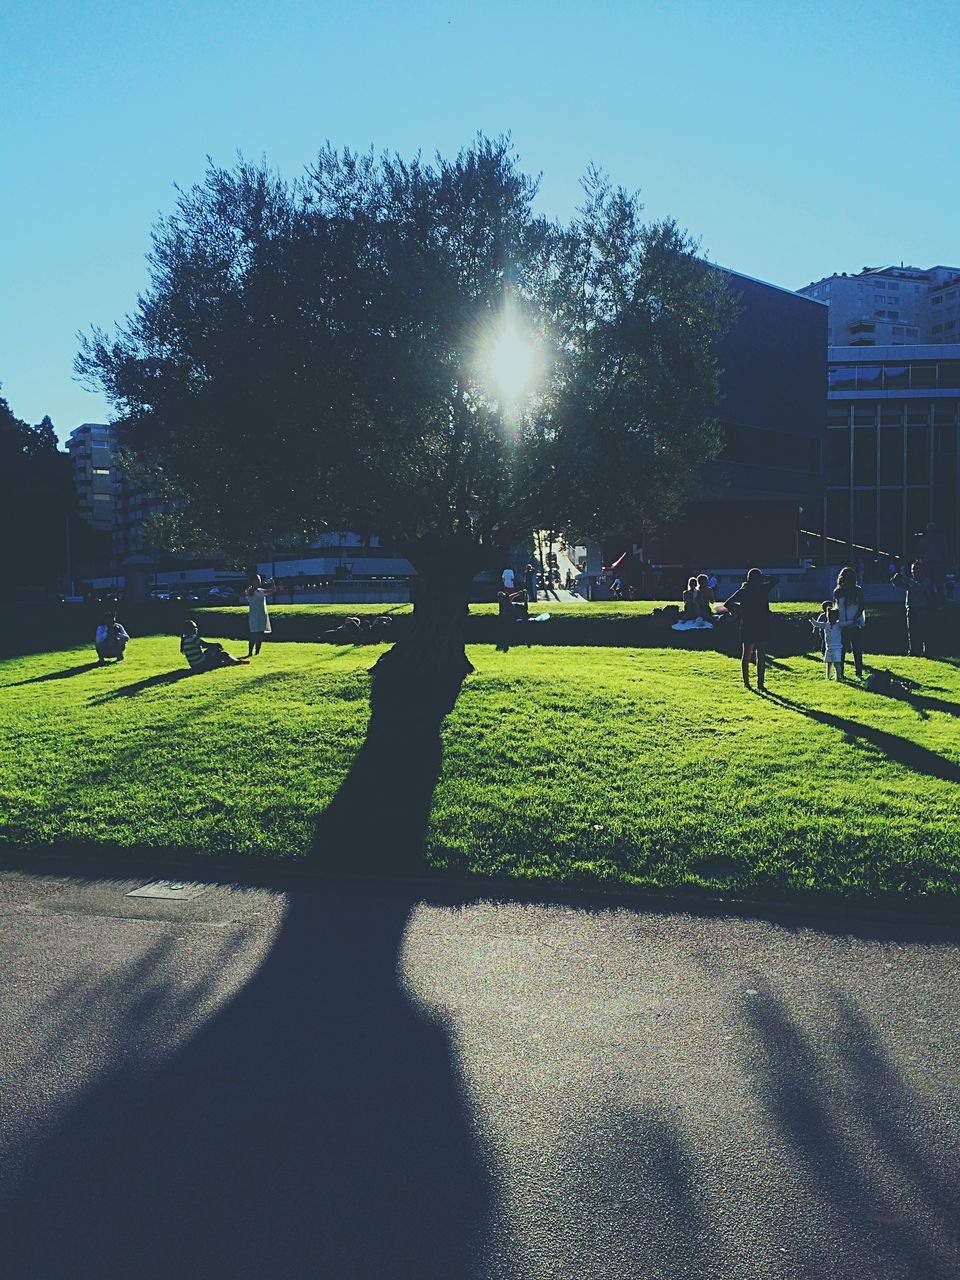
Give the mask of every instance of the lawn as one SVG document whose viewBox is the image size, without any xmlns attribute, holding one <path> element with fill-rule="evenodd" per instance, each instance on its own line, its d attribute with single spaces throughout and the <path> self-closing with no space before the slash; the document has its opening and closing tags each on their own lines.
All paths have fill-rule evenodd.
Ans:
<svg viewBox="0 0 960 1280">
<path fill-rule="evenodd" d="M 876 898 L 954 896 L 960 879 L 960 670 L 955 662 L 888 658 L 882 665 L 918 684 L 907 701 L 823 681 L 820 660 L 811 655 L 784 659 L 770 672 L 768 699 L 741 689 L 737 662 L 716 652 L 615 648 L 518 648 L 505 655 L 479 644 L 468 650 L 476 668 L 444 728 L 444 762 L 434 801 L 425 857 L 431 869 L 517 878 L 677 888 L 685 886 L 777 895 L 815 891 Z M 179 663 L 174 640 L 158 637 L 133 641 L 123 665 L 90 668 L 90 649 L 67 650 L 0 662 L 0 845 L 33 848 L 69 844 L 297 859 L 306 854 L 318 815 L 336 792 L 363 740 L 368 714 L 368 670 L 377 650 L 291 642 L 269 645 L 252 666 L 184 679 L 163 674 Z"/>
</svg>

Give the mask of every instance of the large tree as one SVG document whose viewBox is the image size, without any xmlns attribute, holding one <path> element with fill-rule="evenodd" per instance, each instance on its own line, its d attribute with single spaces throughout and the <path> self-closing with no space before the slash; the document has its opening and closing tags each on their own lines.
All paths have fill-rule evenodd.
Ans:
<svg viewBox="0 0 960 1280">
<path fill-rule="evenodd" d="M 583 208 L 565 225 L 534 212 L 537 184 L 520 169 L 509 141 L 480 139 L 450 162 L 323 151 L 301 180 L 287 185 L 263 166 L 212 167 L 154 230 L 150 286 L 115 337 L 95 329 L 78 358 L 79 371 L 111 397 L 127 448 L 145 481 L 169 499 L 174 538 L 237 553 L 327 527 L 375 531 L 409 557 L 420 575 L 412 625 L 377 668 L 378 686 L 445 697 L 469 669 L 462 644 L 469 582 L 535 526 L 572 527 L 593 535 L 647 525 L 674 511 L 694 483 L 699 462 L 717 452 L 715 342 L 730 321 L 731 305 L 721 274 L 699 259 L 695 244 L 671 220 L 643 225 L 637 198 L 592 172 L 585 179 Z"/>
</svg>

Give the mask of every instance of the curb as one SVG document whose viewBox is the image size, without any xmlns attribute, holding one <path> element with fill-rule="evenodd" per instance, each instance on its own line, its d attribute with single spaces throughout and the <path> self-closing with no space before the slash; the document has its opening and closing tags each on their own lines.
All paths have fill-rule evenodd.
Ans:
<svg viewBox="0 0 960 1280">
<path fill-rule="evenodd" d="M 96 871 L 128 879 L 141 875 L 168 878 L 173 871 L 182 879 L 237 883 L 277 889 L 309 885 L 340 892 L 416 895 L 438 904 L 483 900 L 552 904 L 600 910 L 622 909 L 663 914 L 686 914 L 768 919 L 800 925 L 804 922 L 851 926 L 877 924 L 903 927 L 932 926 L 955 932 L 960 945 L 960 898 L 927 903 L 914 900 L 895 903 L 852 901 L 824 896 L 771 898 L 715 894 L 696 890 L 674 891 L 625 886 L 575 885 L 494 877 L 376 872 L 363 873 L 331 872 L 302 861 L 286 864 L 253 857 L 207 858 L 175 852 L 105 850 L 86 846 L 68 846 L 64 849 L 0 848 L 0 869 L 45 873 L 56 871 L 78 878 Z"/>
</svg>

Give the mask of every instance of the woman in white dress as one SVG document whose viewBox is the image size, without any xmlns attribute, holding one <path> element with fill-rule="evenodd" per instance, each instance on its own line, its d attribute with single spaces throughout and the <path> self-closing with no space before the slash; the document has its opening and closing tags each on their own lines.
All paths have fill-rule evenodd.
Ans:
<svg viewBox="0 0 960 1280">
<path fill-rule="evenodd" d="M 267 596 L 273 593 L 274 585 L 271 579 L 265 582 L 255 573 L 244 591 L 249 603 L 249 623 L 248 658 L 260 653 L 262 643 L 265 635 L 271 632 L 271 624 L 266 602 Z"/>
</svg>

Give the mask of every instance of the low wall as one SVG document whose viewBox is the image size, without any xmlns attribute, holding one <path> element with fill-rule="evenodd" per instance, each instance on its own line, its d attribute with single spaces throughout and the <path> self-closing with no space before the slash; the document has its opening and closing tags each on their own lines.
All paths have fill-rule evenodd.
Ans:
<svg viewBox="0 0 960 1280">
<path fill-rule="evenodd" d="M 585 604 L 552 614 L 548 622 L 516 627 L 514 644 L 661 648 L 739 652 L 738 626 L 732 618 L 707 631 L 674 632 L 651 614 L 628 604 L 621 615 L 608 605 L 595 608 Z M 77 605 L 7 606 L 0 609 L 0 657 L 91 644 L 103 608 Z M 248 633 L 246 608 L 193 609 L 180 603 L 156 602 L 122 606 L 117 613 L 132 637 L 163 634 L 178 637 L 184 616 L 195 616 L 205 637 L 244 641 Z M 350 608 L 302 608 L 298 605 L 271 608 L 273 631 L 269 642 L 315 642 L 351 613 Z M 867 654 L 890 655 L 906 653 L 905 611 L 901 605 L 869 606 L 863 645 Z M 774 609 L 770 652 L 777 657 L 817 651 L 818 645 L 809 625 L 810 608 L 783 606 Z M 960 657 L 960 605 L 948 604 L 937 613 L 934 629 L 934 651 L 946 657 Z M 480 606 L 472 611 L 466 625 L 466 643 L 495 645 L 500 638 L 499 621 L 493 606 Z M 394 634 L 401 634 L 411 615 L 409 609 L 394 605 Z M 362 610 L 369 617 L 380 608 Z"/>
</svg>

